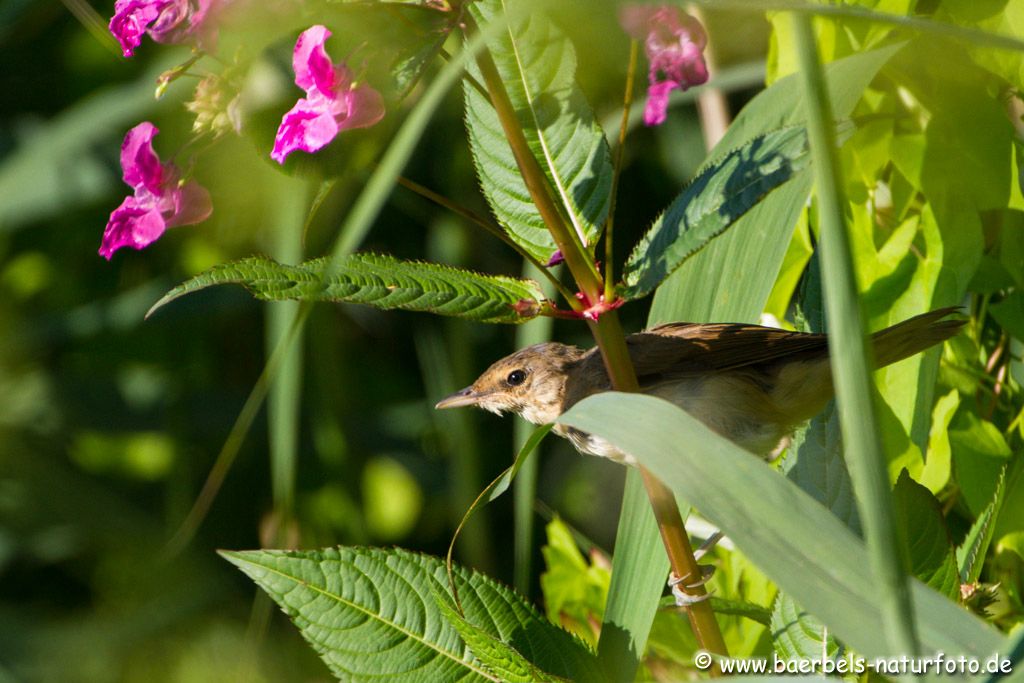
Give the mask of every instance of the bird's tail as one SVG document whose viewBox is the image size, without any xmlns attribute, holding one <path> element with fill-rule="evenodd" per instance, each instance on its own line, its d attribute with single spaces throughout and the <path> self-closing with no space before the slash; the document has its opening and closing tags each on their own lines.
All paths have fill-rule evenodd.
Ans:
<svg viewBox="0 0 1024 683">
<path fill-rule="evenodd" d="M 946 307 L 916 316 L 875 333 L 872 337 L 877 367 L 883 367 L 918 353 L 957 334 L 966 321 L 961 319 L 942 319 L 958 311 L 958 307 Z"/>
</svg>

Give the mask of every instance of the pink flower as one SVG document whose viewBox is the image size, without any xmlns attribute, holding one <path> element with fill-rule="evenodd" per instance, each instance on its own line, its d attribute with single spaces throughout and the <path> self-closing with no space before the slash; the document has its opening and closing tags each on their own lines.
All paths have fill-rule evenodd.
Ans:
<svg viewBox="0 0 1024 683">
<path fill-rule="evenodd" d="M 665 121 L 669 95 L 676 88 L 683 90 L 708 81 L 708 72 L 703 57 L 703 51 L 707 42 L 706 34 L 698 21 L 674 6 L 629 5 L 620 11 L 620 22 L 628 34 L 638 40 L 643 40 L 649 64 L 649 80 L 648 99 L 643 120 L 647 126 L 658 125 Z"/>
<path fill-rule="evenodd" d="M 125 57 L 133 56 L 134 51 L 141 43 L 143 33 L 148 33 L 153 40 L 162 43 L 180 43 L 194 38 L 201 42 L 211 42 L 215 31 L 206 20 L 215 0 L 116 0 L 115 13 L 109 24 L 109 29 L 121 45 Z"/>
<path fill-rule="evenodd" d="M 564 256 L 560 249 L 556 249 L 552 254 L 546 264 L 547 267 L 552 267 L 556 265 L 560 264 L 564 262 Z"/>
<path fill-rule="evenodd" d="M 159 131 L 152 123 L 142 122 L 128 132 L 122 145 L 121 160 L 124 182 L 134 189 L 134 195 L 128 197 L 112 212 L 103 235 L 99 254 L 109 261 L 115 251 L 126 246 L 139 250 L 157 240 L 167 228 L 200 222 L 208 218 L 212 210 L 209 193 L 193 180 L 181 184 L 179 170 L 171 163 L 162 164 L 152 148 L 152 140 Z"/>
<path fill-rule="evenodd" d="M 296 42 L 293 57 L 296 84 L 306 92 L 306 97 L 299 99 L 293 108 L 284 115 L 276 136 L 271 158 L 283 164 L 288 154 L 298 149 L 313 153 L 325 146 L 342 130 L 372 126 L 383 118 L 385 112 L 381 95 L 367 84 L 355 84 L 351 72 L 344 63 L 333 64 L 324 47 L 326 40 L 331 34 L 324 26 L 316 25 L 303 32 Z"/>
</svg>

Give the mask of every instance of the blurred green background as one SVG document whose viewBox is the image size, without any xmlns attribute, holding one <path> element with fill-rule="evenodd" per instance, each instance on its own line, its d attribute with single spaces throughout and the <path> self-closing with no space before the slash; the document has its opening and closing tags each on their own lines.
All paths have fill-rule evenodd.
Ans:
<svg viewBox="0 0 1024 683">
<path fill-rule="evenodd" d="M 129 189 L 121 182 L 118 155 L 123 133 L 144 119 L 162 129 L 154 145 L 164 160 L 188 143 L 193 117 L 182 108 L 192 83 L 176 81 L 160 101 L 153 96 L 157 74 L 189 57 L 188 49 L 144 43 L 133 59 L 123 59 L 105 28 L 113 2 L 13 0 L 0 5 L 0 434 L 0 680 L 123 681 L 328 680 L 329 673 L 286 620 L 214 551 L 274 545 L 390 544 L 441 555 L 474 495 L 511 461 L 513 420 L 469 412 L 436 414 L 431 406 L 514 348 L 514 330 L 345 305 L 317 305 L 305 329 L 300 373 L 294 484 L 287 477 L 290 465 L 269 442 L 266 410 L 261 411 L 207 516 L 184 550 L 168 552 L 168 541 L 179 530 L 268 357 L 268 308 L 240 289 L 219 288 L 176 302 L 145 321 L 144 313 L 168 288 L 216 263 L 254 253 L 289 254 L 320 255 L 328 246 L 403 111 L 391 111 L 381 130 L 342 136 L 332 145 L 345 170 L 307 227 L 305 215 L 320 185 L 310 174 L 285 175 L 266 157 L 274 126 L 297 95 L 288 66 L 290 45 L 270 46 L 264 122 L 242 136 L 229 134 L 201 145 L 195 176 L 213 194 L 214 215 L 204 224 L 173 229 L 145 251 L 122 250 L 108 263 L 96 254 L 104 223 Z M 464 265 L 489 273 L 519 274 L 523 265 L 513 253 L 479 230 L 403 188 L 398 188 L 361 249 Z M 637 130 L 629 142 L 619 203 L 617 236 L 626 248 L 688 179 L 704 154 L 694 106 L 685 104 L 658 131 Z M 537 519 L 558 513 L 585 537 L 607 550 L 613 542 L 624 470 L 611 463 L 585 458 L 552 438 L 541 447 Z M 616 126 L 628 48 L 611 9 L 582 1 L 558 3 L 556 14 L 578 45 L 581 82 L 599 116 Z M 461 93 L 454 91 L 436 117 L 404 175 L 483 214 L 487 211 L 477 189 L 462 122 Z M 711 22 L 736 109 L 755 92 L 762 77 L 768 25 L 748 15 Z M 512 582 L 512 505 L 507 495 L 475 517 L 458 546 L 457 560 Z M 590 345 L 584 326 L 558 323 L 555 338 Z M 639 329 L 647 312 L 639 304 L 624 311 L 627 328 Z M 541 567 L 538 538 L 531 584 L 536 588 Z M 273 482 L 274 458 L 286 476 Z"/>
</svg>

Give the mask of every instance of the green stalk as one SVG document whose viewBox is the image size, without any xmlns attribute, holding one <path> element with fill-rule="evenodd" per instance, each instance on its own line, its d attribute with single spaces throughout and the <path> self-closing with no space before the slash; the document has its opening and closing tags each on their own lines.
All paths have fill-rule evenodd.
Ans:
<svg viewBox="0 0 1024 683">
<path fill-rule="evenodd" d="M 514 588 L 522 595 L 529 598 L 531 585 L 534 529 L 534 506 L 536 495 L 539 461 L 539 454 L 535 454 L 523 463 L 513 483 L 514 527 Z M 516 327 L 516 348 L 521 348 L 550 340 L 553 318 L 542 316 Z M 534 426 L 524 420 L 517 420 L 515 424 L 514 453 L 519 453 L 534 431 Z M 523 266 L 523 277 L 536 279 L 539 274 L 537 265 L 527 262 Z M 553 297 L 553 287 L 544 285 L 546 296 Z"/>
<path fill-rule="evenodd" d="M 278 533 L 282 541 L 293 514 L 299 431 L 299 413 L 302 372 L 302 333 L 300 329 L 295 344 L 288 346 L 276 380 L 270 387 L 267 399 L 268 428 L 272 490 Z M 281 262 L 296 263 L 302 260 L 303 223 L 306 214 L 305 193 L 290 179 L 281 177 L 276 193 L 278 209 L 275 213 L 274 254 Z M 266 343 L 269 355 L 287 335 L 298 315 L 300 306 L 299 302 L 271 302 L 264 305 L 266 313 Z"/>
<path fill-rule="evenodd" d="M 597 303 L 603 294 L 603 283 L 592 259 L 564 218 L 550 191 L 548 179 L 530 150 L 520 123 L 490 52 L 485 50 L 478 55 L 477 62 L 491 100 L 531 197 L 560 250 L 580 290 L 590 302 Z M 645 485 L 673 571 L 677 576 L 700 578 L 701 574 L 672 492 L 653 476 L 641 468 Z M 625 336 L 615 310 L 608 310 L 588 324 L 600 350 L 613 387 L 615 390 L 637 392 L 639 387 L 625 341 Z M 693 604 L 687 611 L 695 635 L 702 648 L 718 654 L 727 654 L 724 640 L 709 603 L 705 601 Z M 707 595 L 703 585 L 692 589 L 683 587 L 686 592 L 695 597 Z"/>
<path fill-rule="evenodd" d="M 905 571 L 904 552 L 896 522 L 886 461 L 877 427 L 870 373 L 873 366 L 864 326 L 849 239 L 844 220 L 843 186 L 836 148 L 834 124 L 810 16 L 792 12 L 791 18 L 807 105 L 807 127 L 814 169 L 817 198 L 823 290 L 830 345 L 830 355 L 844 447 L 856 493 L 872 568 L 878 588 L 877 600 L 883 614 L 883 625 L 894 654 L 915 655 L 918 651 L 909 587 Z"/>
</svg>

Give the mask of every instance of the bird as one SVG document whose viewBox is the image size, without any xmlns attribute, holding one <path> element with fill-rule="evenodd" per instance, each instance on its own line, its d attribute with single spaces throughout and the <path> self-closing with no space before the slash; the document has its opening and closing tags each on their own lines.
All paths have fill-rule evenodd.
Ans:
<svg viewBox="0 0 1024 683">
<path fill-rule="evenodd" d="M 752 324 L 672 322 L 626 336 L 626 344 L 642 392 L 669 400 L 704 423 L 707 427 L 756 455 L 769 458 L 798 426 L 821 411 L 833 395 L 827 334 L 789 331 Z M 545 342 L 521 349 L 493 363 L 474 383 L 436 403 L 436 409 L 475 406 L 498 414 L 513 413 L 536 425 L 552 423 L 563 413 L 585 397 L 613 389 L 598 348 L 586 350 L 557 342 Z M 959 309 L 951 306 L 924 313 L 872 334 L 871 339 L 876 367 L 884 367 L 925 350 L 957 334 L 966 321 L 949 317 Z M 555 424 L 553 432 L 570 440 L 578 451 L 634 466 L 635 459 L 605 440 L 570 426 Z"/>
</svg>

